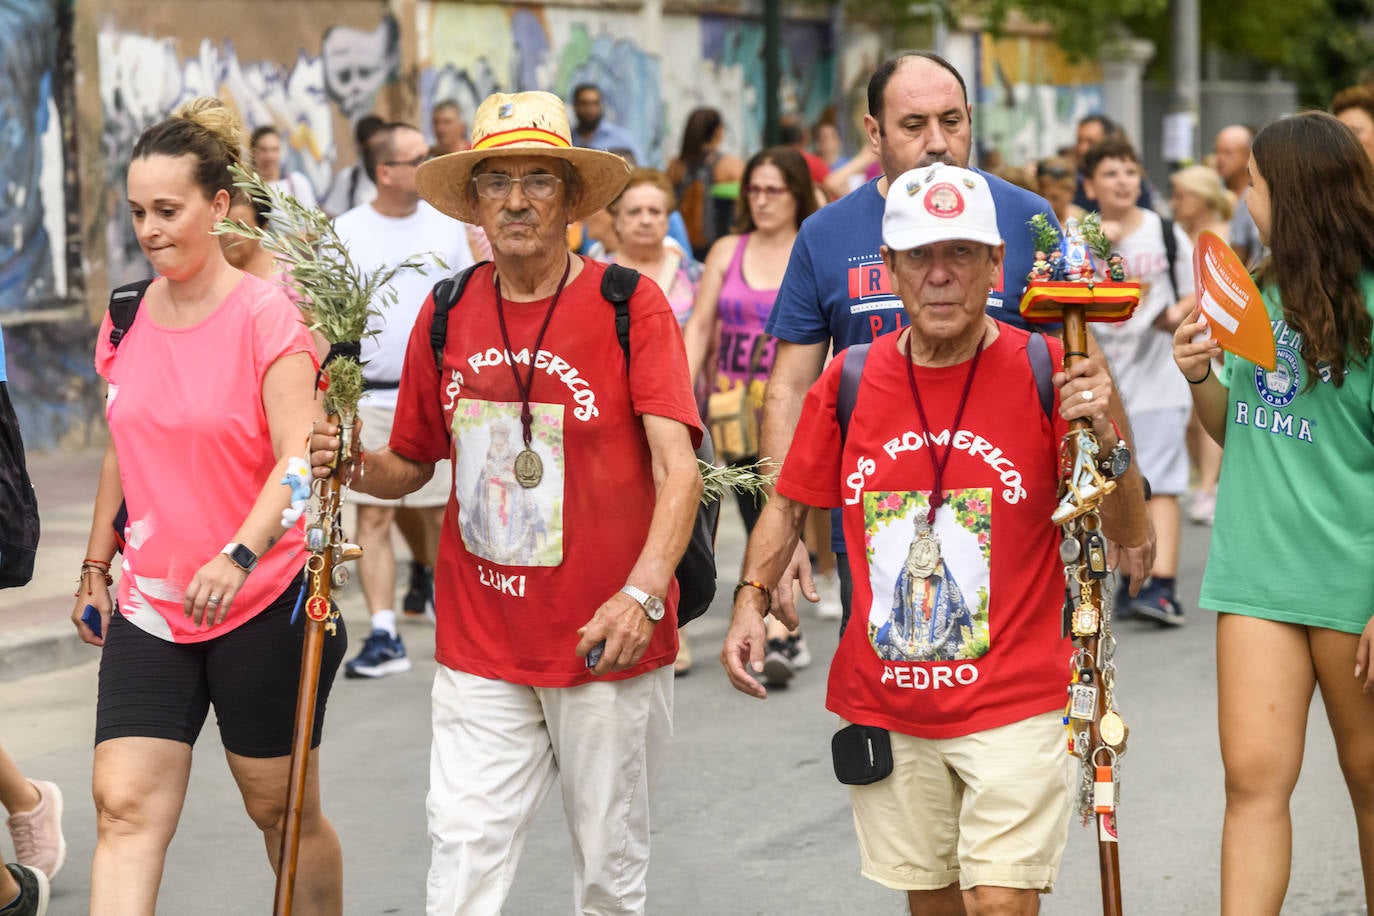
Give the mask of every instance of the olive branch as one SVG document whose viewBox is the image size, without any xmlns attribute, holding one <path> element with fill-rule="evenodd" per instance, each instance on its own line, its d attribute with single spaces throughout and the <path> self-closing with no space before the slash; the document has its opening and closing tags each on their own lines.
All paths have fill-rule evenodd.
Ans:
<svg viewBox="0 0 1374 916">
<path fill-rule="evenodd" d="M 362 366 L 355 347 L 364 339 L 377 333 L 367 327 L 371 319 L 396 302 L 396 293 L 388 284 L 402 271 L 423 269 L 433 263 L 447 270 L 442 260 L 433 253 L 412 256 L 397 265 L 364 270 L 354 261 L 329 217 L 320 210 L 302 205 L 295 197 L 267 183 L 257 173 L 238 165 L 229 167 L 235 185 L 270 211 L 269 225 L 266 229 L 225 218 L 216 223 L 213 232 L 255 239 L 284 266 L 301 298 L 302 321 L 331 345 L 331 354 L 326 359 L 328 385 L 324 404 L 327 413 L 340 417 L 342 425 L 350 425 L 363 392 Z"/>
<path fill-rule="evenodd" d="M 1112 243 L 1105 233 L 1102 228 L 1100 214 L 1092 213 L 1086 216 L 1080 226 L 1083 238 L 1092 254 L 1105 263 L 1113 253 Z"/>
<path fill-rule="evenodd" d="M 701 499 L 703 504 L 709 504 L 723 498 L 732 493 L 742 493 L 758 496 L 764 494 L 767 487 L 774 482 L 776 476 L 766 470 L 763 462 L 769 459 L 762 459 L 748 465 L 736 465 L 718 466 L 699 459 L 698 463 L 704 487 Z"/>
</svg>

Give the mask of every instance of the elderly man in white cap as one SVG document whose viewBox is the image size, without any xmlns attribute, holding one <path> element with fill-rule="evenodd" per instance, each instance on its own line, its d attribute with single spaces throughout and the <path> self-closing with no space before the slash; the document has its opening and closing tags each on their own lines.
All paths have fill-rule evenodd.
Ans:
<svg viewBox="0 0 1374 916">
<path fill-rule="evenodd" d="M 854 624 L 846 628 L 830 670 L 827 706 L 849 724 L 834 744 L 836 771 L 849 784 L 865 877 L 907 892 L 911 913 L 1035 913 L 1038 895 L 1053 886 L 1066 837 L 1071 776 L 1061 720 L 1071 644 L 1060 632 L 1063 580 L 1052 513 L 1056 507 L 1059 445 L 1071 419 L 1088 417 L 1105 451 L 1118 442 L 1108 409 L 1111 379 L 1096 361 L 1080 361 L 1067 373 L 1049 374 L 1062 360 L 1062 344 L 997 321 L 985 309 L 989 289 L 1000 277 L 1005 249 L 987 179 L 975 171 L 939 164 L 901 174 L 886 194 L 881 253 L 911 327 L 854 347 L 832 362 L 809 392 L 777 486 L 750 539 L 722 658 L 733 686 L 756 697 L 765 693 L 745 668 L 761 666 L 770 589 L 782 575 L 809 506 L 840 508 L 854 576 Z M 1117 488 L 1101 509 L 1107 533 L 1145 512 L 1138 485 Z M 796 623 L 793 610 L 774 607 L 789 627 Z"/>
<path fill-rule="evenodd" d="M 443 213 L 484 228 L 493 248 L 493 264 L 475 267 L 450 313 L 436 366 L 433 296 L 419 314 L 404 364 L 390 446 L 360 458 L 353 485 L 375 495 L 397 496 L 420 487 L 441 458 L 452 457 L 453 478 L 436 569 L 437 661 L 428 814 L 433 849 L 427 892 L 429 914 L 497 914 L 506 896 L 530 821 L 553 784 L 559 782 L 574 848 L 576 913 L 643 914 L 649 853 L 649 798 L 671 730 L 672 664 L 677 651 L 675 567 L 689 540 L 702 485 L 693 450 L 701 434 L 681 336 L 672 312 L 655 282 L 638 282 L 628 303 L 628 352 L 621 348 L 615 308 L 602 293 L 603 265 L 568 253 L 566 228 L 616 198 L 630 174 L 625 161 L 611 153 L 572 147 L 564 103 L 547 92 L 490 95 L 475 113 L 472 149 L 427 161 L 416 174 L 420 195 Z M 314 439 L 317 465 L 338 445 L 332 428 Z"/>
</svg>

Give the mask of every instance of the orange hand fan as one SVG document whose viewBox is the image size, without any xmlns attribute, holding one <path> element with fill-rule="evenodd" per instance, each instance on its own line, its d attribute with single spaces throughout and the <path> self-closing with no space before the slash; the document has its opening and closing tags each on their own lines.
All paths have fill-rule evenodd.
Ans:
<svg viewBox="0 0 1374 916">
<path fill-rule="evenodd" d="M 1195 288 L 1202 313 L 1206 316 L 1213 337 L 1222 349 L 1250 360 L 1270 371 L 1275 368 L 1276 355 L 1271 326 L 1260 292 L 1237 256 L 1223 239 L 1208 230 L 1200 234 L 1193 256 Z"/>
</svg>

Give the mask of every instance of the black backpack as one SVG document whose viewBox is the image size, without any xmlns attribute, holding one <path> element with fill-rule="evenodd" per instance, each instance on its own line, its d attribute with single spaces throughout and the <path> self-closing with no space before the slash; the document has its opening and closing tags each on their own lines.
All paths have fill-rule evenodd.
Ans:
<svg viewBox="0 0 1374 916">
<path fill-rule="evenodd" d="M 133 324 L 139 307 L 146 291 L 153 281 L 148 279 L 137 281 L 118 287 L 112 291 L 107 309 L 111 320 L 109 339 L 112 348 L 117 349 L 121 341 Z M 112 523 L 115 533 L 117 548 L 121 553 L 126 545 L 124 533 L 128 519 L 127 503 L 122 500 Z"/>
<path fill-rule="evenodd" d="M 837 419 L 841 434 L 841 442 L 845 441 L 850 420 L 855 406 L 861 377 L 871 343 L 854 344 L 844 351 L 837 401 Z M 1053 371 L 1048 346 L 1042 334 L 1032 330 L 1027 345 L 1027 357 L 1032 369 L 1039 401 L 1046 417 L 1053 427 L 1053 390 L 1052 379 Z"/>
<path fill-rule="evenodd" d="M 0 382 L 0 520 L 0 589 L 23 586 L 31 582 L 40 532 L 40 528 L 36 497 L 26 466 L 25 449 L 6 384 Z"/>
<path fill-rule="evenodd" d="M 708 611 L 715 594 L 717 580 L 714 547 L 720 509 L 719 500 L 699 507 L 691 538 L 675 572 L 680 591 L 677 619 L 679 628 Z M 639 279 L 639 272 L 614 264 L 607 266 L 601 282 L 601 295 L 614 307 L 616 334 L 628 368 L 630 357 L 629 331 L 630 327 L 629 303 Z M 441 370 L 448 325 L 448 313 L 460 300 L 473 271 L 487 262 L 483 261 L 437 283 L 433 290 L 434 311 L 430 339 L 436 367 Z M 703 435 L 701 447 L 696 450 L 697 457 L 709 463 L 714 463 L 714 453 L 709 435 Z"/>
</svg>

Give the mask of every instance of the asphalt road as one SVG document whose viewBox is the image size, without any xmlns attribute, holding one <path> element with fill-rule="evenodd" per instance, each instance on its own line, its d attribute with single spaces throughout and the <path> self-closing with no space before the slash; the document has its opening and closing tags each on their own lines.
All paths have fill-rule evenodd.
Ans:
<svg viewBox="0 0 1374 916">
<path fill-rule="evenodd" d="M 861 878 L 846 791 L 831 774 L 828 741 L 836 722 L 823 706 L 825 671 L 835 643 L 834 624 L 805 618 L 815 662 L 791 687 L 760 703 L 732 691 L 714 659 L 725 628 L 725 588 L 715 610 L 686 630 L 698 657 L 695 672 L 676 682 L 676 738 L 656 799 L 649 911 L 667 914 L 900 914 L 902 897 Z M 1194 610 L 1209 528 L 1187 529 L 1182 577 L 1191 621 L 1178 631 L 1127 621 L 1119 624 L 1119 706 L 1132 731 L 1124 766 L 1120 836 L 1125 907 L 1132 914 L 1178 915 L 1216 913 L 1223 784 L 1216 737 L 1212 615 Z M 326 810 L 344 841 L 347 914 L 422 914 L 428 850 L 424 813 L 428 758 L 428 692 L 432 672 L 432 627 L 407 622 L 402 631 L 416 664 L 413 672 L 376 682 L 338 680 L 330 705 L 322 766 Z M 52 915 L 85 913 L 95 823 L 89 793 L 95 686 L 95 649 L 90 664 L 0 684 L 0 740 L 30 776 L 57 780 L 65 790 L 69 862 L 55 883 Z M 271 912 L 272 882 L 259 836 L 243 812 L 210 722 L 200 738 L 187 804 L 168 859 L 159 913 L 204 916 Z M 1304 770 L 1295 798 L 1295 860 L 1286 913 L 1321 916 L 1364 912 L 1352 815 L 1320 704 L 1315 703 Z M 560 800 L 554 791 L 536 822 L 505 911 L 516 916 L 570 913 L 571 865 Z M 1043 901 L 1045 914 L 1100 912 L 1094 831 L 1073 826 L 1057 890 Z M 738 521 L 732 512 L 722 520 L 722 574 L 731 581 L 739 548 Z M 356 587 L 344 603 L 356 650 L 364 622 Z"/>
</svg>

